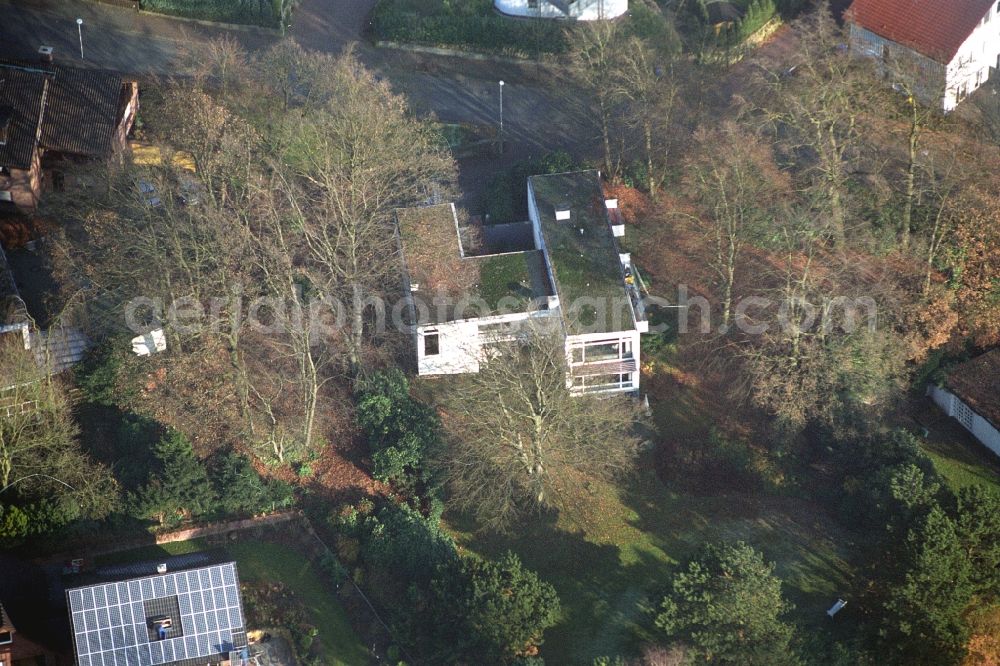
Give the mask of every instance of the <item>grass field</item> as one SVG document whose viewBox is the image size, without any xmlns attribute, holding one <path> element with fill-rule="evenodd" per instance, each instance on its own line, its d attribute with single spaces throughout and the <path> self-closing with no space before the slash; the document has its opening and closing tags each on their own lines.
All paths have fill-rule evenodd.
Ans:
<svg viewBox="0 0 1000 666">
<path fill-rule="evenodd" d="M 470 533 L 471 526 L 453 517 L 449 524 L 462 547 L 484 555 L 496 555 L 508 549 L 518 553 L 525 563 L 556 587 L 563 605 L 563 619 L 548 632 L 541 652 L 549 664 L 589 663 L 599 655 L 634 654 L 648 639 L 650 595 L 665 584 L 671 564 L 691 553 L 707 540 L 746 540 L 762 550 L 786 582 L 785 593 L 797 606 L 793 619 L 808 631 L 830 628 L 824 611 L 847 588 L 851 572 L 846 560 L 852 537 L 839 531 L 824 515 L 799 500 L 772 497 L 722 496 L 695 497 L 673 493 L 657 479 L 649 464 L 625 493 L 608 486 L 591 484 L 563 494 L 579 498 L 564 505 L 556 520 L 542 518 L 514 529 L 517 535 L 507 538 Z"/>
<path fill-rule="evenodd" d="M 955 421 L 942 415 L 927 426 L 928 436 L 922 439 L 923 448 L 934 463 L 936 469 L 947 481 L 953 490 L 972 485 L 987 485 L 1000 493 L 1000 460 L 990 452 Z"/>
<path fill-rule="evenodd" d="M 355 666 L 369 663 L 367 650 L 355 634 L 344 610 L 338 602 L 336 594 L 320 575 L 315 565 L 293 548 L 269 541 L 242 541 L 226 545 L 225 551 L 237 564 L 240 577 L 243 582 L 270 582 L 281 583 L 291 590 L 305 607 L 309 615 L 309 622 L 318 628 L 320 642 L 323 648 L 323 663 L 332 666 Z M 154 560 L 165 556 L 185 554 L 211 549 L 202 539 L 139 548 L 96 558 L 95 565 L 102 566 Z"/>
</svg>

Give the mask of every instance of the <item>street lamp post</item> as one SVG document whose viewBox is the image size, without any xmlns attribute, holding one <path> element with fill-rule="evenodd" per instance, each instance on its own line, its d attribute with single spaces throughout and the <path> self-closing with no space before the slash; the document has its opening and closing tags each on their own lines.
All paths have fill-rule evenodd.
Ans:
<svg viewBox="0 0 1000 666">
<path fill-rule="evenodd" d="M 81 60 L 85 59 L 84 58 L 84 54 L 82 38 L 82 30 L 83 18 L 77 18 L 76 21 L 78 28 L 78 32 L 80 48 Z"/>
<path fill-rule="evenodd" d="M 500 153 L 503 149 L 503 89 L 505 84 L 503 80 L 499 80 L 499 141 Z"/>
</svg>

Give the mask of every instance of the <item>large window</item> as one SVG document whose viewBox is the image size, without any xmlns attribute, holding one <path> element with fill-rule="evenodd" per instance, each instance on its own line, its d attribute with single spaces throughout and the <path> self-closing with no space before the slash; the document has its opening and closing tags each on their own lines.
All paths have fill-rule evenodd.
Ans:
<svg viewBox="0 0 1000 666">
<path fill-rule="evenodd" d="M 423 335 L 424 347 L 424 356 L 432 356 L 439 355 L 440 351 L 440 341 L 438 331 L 435 329 L 431 330 L 425 331 Z"/>
<path fill-rule="evenodd" d="M 572 364 L 593 363 L 633 358 L 632 349 L 632 341 L 628 339 L 616 339 L 590 342 L 571 348 Z"/>
<path fill-rule="evenodd" d="M 585 376 L 575 376 L 573 379 L 573 386 L 575 390 L 585 393 L 596 392 L 630 390 L 634 389 L 635 385 L 632 380 L 632 374 L 628 373 L 620 374 L 597 375 Z"/>
</svg>

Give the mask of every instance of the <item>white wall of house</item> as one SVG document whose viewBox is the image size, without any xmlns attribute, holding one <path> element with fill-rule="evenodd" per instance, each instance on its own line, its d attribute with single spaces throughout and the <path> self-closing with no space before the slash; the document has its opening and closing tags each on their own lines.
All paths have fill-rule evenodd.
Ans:
<svg viewBox="0 0 1000 666">
<path fill-rule="evenodd" d="M 569 18 L 579 20 L 599 20 L 616 18 L 626 13 L 628 9 L 628 0 L 494 0 L 495 7 L 502 13 L 514 16 L 544 18 Z"/>
<path fill-rule="evenodd" d="M 483 359 L 484 348 L 491 343 L 509 340 L 514 338 L 497 332 L 506 325 L 525 324 L 530 321 L 559 315 L 558 311 L 540 310 L 535 312 L 516 313 L 418 326 L 415 333 L 417 354 L 418 375 L 429 375 L 478 373 Z"/>
<path fill-rule="evenodd" d="M 1000 56 L 1000 1 L 992 6 L 973 32 L 965 41 L 947 68 L 947 87 L 943 104 L 944 110 L 949 111 L 988 80 L 991 70 L 998 67 Z"/>
<path fill-rule="evenodd" d="M 856 54 L 880 60 L 893 53 L 905 53 L 906 57 L 919 68 L 921 81 L 915 83 L 918 92 L 924 92 L 927 97 L 940 98 L 941 107 L 946 111 L 951 111 L 964 99 L 987 81 L 1000 62 L 1000 0 L 983 18 L 959 49 L 952 61 L 945 66 L 913 51 L 907 47 L 886 39 L 856 24 L 851 24 L 849 38 L 852 51 Z M 927 104 L 934 99 L 926 99 Z"/>
<path fill-rule="evenodd" d="M 943 388 L 932 385 L 928 387 L 927 393 L 938 406 L 950 416 L 958 421 L 982 443 L 995 454 L 1000 456 L 1000 430 L 987 420 L 978 414 L 954 394 Z"/>
</svg>

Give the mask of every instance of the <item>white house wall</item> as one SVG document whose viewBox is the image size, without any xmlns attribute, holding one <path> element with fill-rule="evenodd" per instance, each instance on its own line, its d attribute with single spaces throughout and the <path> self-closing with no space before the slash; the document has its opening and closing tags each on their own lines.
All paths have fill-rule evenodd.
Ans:
<svg viewBox="0 0 1000 666">
<path fill-rule="evenodd" d="M 990 8 L 988 15 L 989 19 L 985 24 L 981 22 L 960 48 L 947 69 L 948 84 L 944 102 L 944 110 L 952 110 L 966 96 L 974 91 L 988 80 L 992 68 L 997 68 L 1000 52 L 1000 15 L 997 11 L 998 7 L 995 5 Z"/>
<path fill-rule="evenodd" d="M 628 0 L 559 0 L 553 3 L 546 0 L 538 0 L 534 3 L 530 0 L 494 0 L 494 5 L 500 12 L 512 16 L 555 19 L 562 18 L 569 18 L 579 20 L 596 20 L 616 18 L 626 13 L 628 9 Z M 568 10 L 568 15 L 558 5 L 564 5 Z"/>
<path fill-rule="evenodd" d="M 1000 456 L 1000 431 L 988 421 L 974 411 L 956 396 L 945 389 L 933 385 L 928 388 L 928 394 L 937 405 L 951 417 L 955 418 L 981 442 L 995 454 Z M 963 420 L 962 415 L 963 407 L 966 415 L 971 411 L 971 417 Z"/>
<path fill-rule="evenodd" d="M 527 322 L 559 315 L 557 311 L 540 310 L 533 312 L 493 316 L 438 324 L 430 324 L 417 327 L 416 339 L 418 374 L 429 375 L 479 373 L 483 345 L 489 342 L 480 335 L 480 327 L 498 324 L 521 322 Z M 425 336 L 435 332 L 438 336 L 439 354 L 428 355 L 426 351 Z"/>
</svg>

